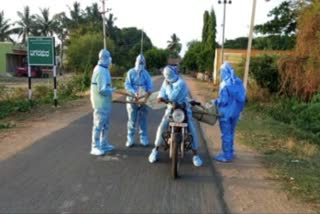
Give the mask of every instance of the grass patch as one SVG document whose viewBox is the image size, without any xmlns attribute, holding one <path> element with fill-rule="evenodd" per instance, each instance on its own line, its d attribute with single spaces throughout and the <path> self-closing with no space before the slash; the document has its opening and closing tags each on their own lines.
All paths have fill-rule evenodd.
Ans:
<svg viewBox="0 0 320 214">
<path fill-rule="evenodd" d="M 264 154 L 263 161 L 272 171 L 283 183 L 287 191 L 301 198 L 302 200 L 316 204 L 320 204 L 320 149 L 318 145 L 310 141 L 310 139 L 302 137 L 301 132 L 297 132 L 296 128 L 290 126 L 290 125 L 279 122 L 260 112 L 256 111 L 255 106 L 248 104 L 243 113 L 237 127 L 237 130 L 240 142 L 252 146 L 260 152 Z"/>
<path fill-rule="evenodd" d="M 37 107 L 43 105 L 53 105 L 53 89 L 46 85 L 35 85 L 32 89 L 32 99 L 31 101 L 27 99 L 27 89 L 21 87 L 11 88 L 3 86 L 0 87 L 0 120 L 2 120 L 17 113 L 28 112 Z M 61 105 L 61 103 L 81 97 L 80 92 L 86 91 L 90 85 L 90 78 L 88 82 L 88 74 L 77 74 L 58 82 L 57 92 L 58 94 L 58 101 Z M 11 128 L 5 122 L 1 122 L 0 129 Z"/>
<path fill-rule="evenodd" d="M 32 89 L 32 99 L 30 102 L 27 98 L 27 89 L 19 87 L 11 88 L 3 86 L 0 87 L 0 129 L 7 129 L 13 127 L 11 123 L 5 122 L 6 118 L 17 114 L 18 113 L 29 112 L 41 106 L 48 105 L 53 105 L 54 102 L 53 97 L 53 90 L 50 86 L 46 85 L 35 85 Z M 57 91 L 58 101 L 59 105 L 60 105 L 68 101 L 77 99 L 83 96 L 90 86 L 90 78 L 88 73 L 84 73 L 82 74 L 76 74 L 68 77 L 58 82 L 57 87 Z M 119 89 L 123 88 L 123 79 L 117 79 L 112 81 L 114 87 L 116 87 Z"/>
</svg>

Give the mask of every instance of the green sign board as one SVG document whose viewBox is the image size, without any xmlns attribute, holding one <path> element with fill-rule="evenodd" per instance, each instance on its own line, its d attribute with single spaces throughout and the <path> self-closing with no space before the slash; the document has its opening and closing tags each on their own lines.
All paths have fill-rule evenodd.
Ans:
<svg viewBox="0 0 320 214">
<path fill-rule="evenodd" d="M 53 66 L 55 63 L 55 55 L 54 50 L 55 44 L 54 37 L 29 37 L 28 40 L 28 64 L 31 65 L 48 65 Z"/>
</svg>

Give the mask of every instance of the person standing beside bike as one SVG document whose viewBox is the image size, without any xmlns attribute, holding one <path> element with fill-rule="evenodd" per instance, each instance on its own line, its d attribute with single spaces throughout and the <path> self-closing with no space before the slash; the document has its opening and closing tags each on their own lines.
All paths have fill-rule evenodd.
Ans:
<svg viewBox="0 0 320 214">
<path fill-rule="evenodd" d="M 92 137 L 91 150 L 90 154 L 100 156 L 98 155 L 102 155 L 107 151 L 111 151 L 114 147 L 108 143 L 108 139 L 107 135 L 109 126 L 109 120 L 111 108 L 111 104 L 113 88 L 112 89 L 110 72 L 108 67 L 111 61 L 111 57 L 109 51 L 106 49 L 102 49 L 99 53 L 99 60 L 97 64 L 94 69 L 91 80 L 90 97 L 91 102 L 93 110 L 93 122 Z"/>
<path fill-rule="evenodd" d="M 144 96 L 150 96 L 152 89 L 152 80 L 148 72 L 145 68 L 146 63 L 144 56 L 141 54 L 136 57 L 135 67 L 129 70 L 127 73 L 126 79 L 124 85 L 126 90 L 128 94 L 132 95 L 132 97 L 127 96 L 127 101 L 138 101 L 139 97 Z M 146 146 L 150 143 L 148 142 L 147 127 L 147 118 L 148 110 L 146 105 L 127 103 L 126 107 L 127 107 L 128 118 L 127 127 L 127 139 L 126 146 L 129 147 L 133 146 L 134 142 L 135 129 L 137 118 L 138 120 L 140 139 L 140 145 Z"/>
<path fill-rule="evenodd" d="M 175 67 L 170 66 L 166 66 L 163 71 L 163 75 L 165 79 L 163 83 L 159 92 L 158 98 L 158 102 L 162 102 L 164 101 L 175 102 L 179 104 L 185 103 L 186 107 L 187 116 L 188 124 L 188 129 L 192 136 L 192 143 L 193 159 L 192 159 L 194 166 L 199 167 L 202 165 L 202 161 L 198 153 L 198 142 L 196 132 L 194 125 L 192 121 L 192 114 L 189 103 L 188 104 L 187 98 L 189 90 L 185 82 L 178 74 Z M 157 130 L 156 138 L 155 143 L 155 148 L 153 148 L 150 155 L 148 159 L 150 163 L 154 163 L 157 159 L 159 147 L 163 143 L 162 134 L 165 131 L 169 124 L 168 116 L 172 110 L 169 104 L 164 115 L 160 124 Z"/>
<path fill-rule="evenodd" d="M 233 160 L 234 156 L 234 151 L 233 147 L 234 141 L 234 134 L 235 128 L 241 112 L 243 109 L 245 102 L 245 90 L 242 82 L 234 73 L 232 66 L 227 62 L 221 65 L 220 72 L 220 77 L 219 94 L 218 98 L 211 100 L 212 103 L 217 106 L 219 114 L 222 116 L 218 117 L 221 134 L 221 152 L 215 155 L 214 156 L 214 160 L 222 162 L 228 162 Z"/>
</svg>

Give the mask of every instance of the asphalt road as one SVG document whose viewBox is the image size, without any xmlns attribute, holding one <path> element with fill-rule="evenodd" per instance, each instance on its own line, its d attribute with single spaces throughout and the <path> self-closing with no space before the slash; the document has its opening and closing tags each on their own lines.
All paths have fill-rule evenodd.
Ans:
<svg viewBox="0 0 320 214">
<path fill-rule="evenodd" d="M 110 143 L 116 146 L 115 150 L 102 157 L 96 157 L 89 155 L 91 138 L 92 116 L 89 112 L 65 128 L 53 133 L 7 160 L 0 162 L 0 213 L 67 213 L 71 212 L 84 213 L 228 213 L 228 209 L 223 199 L 223 191 L 220 178 L 209 156 L 206 145 L 198 129 L 200 148 L 200 154 L 204 162 L 203 167 L 197 168 L 192 165 L 192 154 L 188 154 L 183 161 L 180 168 L 181 177 L 174 181 L 170 175 L 170 162 L 167 152 L 160 152 L 159 161 L 154 164 L 150 164 L 147 159 L 152 147 L 143 148 L 138 143 L 132 148 L 125 148 L 127 115 L 124 104 L 114 104 L 112 108 L 109 137 Z M 157 127 L 161 119 L 164 110 L 153 111 L 149 110 L 149 141 L 153 143 Z M 157 88 L 161 83 L 159 79 L 155 84 Z"/>
</svg>

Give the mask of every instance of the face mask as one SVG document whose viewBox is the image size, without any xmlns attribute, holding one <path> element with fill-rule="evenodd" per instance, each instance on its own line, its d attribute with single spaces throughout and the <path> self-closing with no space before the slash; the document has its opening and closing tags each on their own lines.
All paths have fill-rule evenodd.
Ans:
<svg viewBox="0 0 320 214">
<path fill-rule="evenodd" d="M 138 64 L 138 70 L 141 71 L 144 69 L 144 66 L 140 64 L 139 66 Z"/>
</svg>

